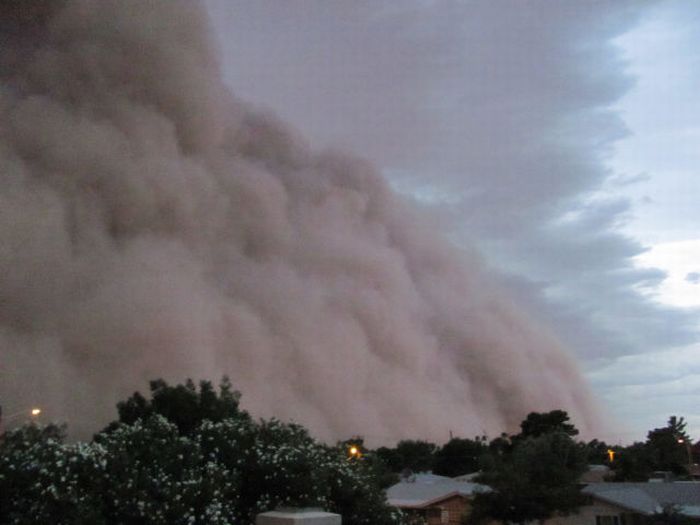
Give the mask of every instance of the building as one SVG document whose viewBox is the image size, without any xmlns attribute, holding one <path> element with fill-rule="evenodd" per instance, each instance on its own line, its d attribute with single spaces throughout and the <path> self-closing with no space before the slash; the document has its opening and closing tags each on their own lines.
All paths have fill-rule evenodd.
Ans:
<svg viewBox="0 0 700 525">
<path fill-rule="evenodd" d="M 588 470 L 584 472 L 580 479 L 580 483 L 587 483 L 585 484 L 595 483 L 607 481 L 612 474 L 610 469 L 607 465 L 593 464 L 588 464 Z"/>
<path fill-rule="evenodd" d="M 640 525 L 645 522 L 645 518 L 670 508 L 689 517 L 696 518 L 700 525 L 700 482 L 661 482 L 625 483 L 590 483 L 581 491 L 588 496 L 588 503 L 580 508 L 576 514 L 556 517 L 546 521 L 548 525 Z"/>
<path fill-rule="evenodd" d="M 473 495 L 480 491 L 490 490 L 486 486 L 467 481 L 463 481 L 427 473 L 405 476 L 400 482 L 387 489 L 387 498 L 389 505 L 399 508 L 415 518 L 417 523 L 425 523 L 429 525 L 460 525 L 462 517 L 469 511 L 469 502 Z"/>
</svg>

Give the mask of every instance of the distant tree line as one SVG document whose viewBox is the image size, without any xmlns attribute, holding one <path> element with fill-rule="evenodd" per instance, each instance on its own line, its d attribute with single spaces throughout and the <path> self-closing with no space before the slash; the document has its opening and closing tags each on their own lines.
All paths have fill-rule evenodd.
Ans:
<svg viewBox="0 0 700 525">
<path fill-rule="evenodd" d="M 398 473 L 406 469 L 416 472 L 429 472 L 450 477 L 482 471 L 493 465 L 494 459 L 512 451 L 516 445 L 525 440 L 552 434 L 563 434 L 574 440 L 579 431 L 570 423 L 568 414 L 560 409 L 545 413 L 531 413 L 521 424 L 521 432 L 514 435 L 502 434 L 493 439 L 483 436 L 468 438 L 456 437 L 441 446 L 426 441 L 414 440 L 402 440 L 393 448 L 382 447 L 373 451 L 390 471 Z M 595 439 L 588 442 L 577 441 L 576 445 L 582 452 L 587 464 L 607 465 L 610 469 L 609 481 L 646 481 L 656 472 L 668 472 L 680 480 L 689 476 L 688 468 L 691 463 L 700 463 L 700 443 L 693 443 L 686 430 L 687 425 L 683 417 L 670 416 L 666 426 L 649 431 L 645 442 L 636 442 L 627 446 L 614 445 Z"/>
</svg>

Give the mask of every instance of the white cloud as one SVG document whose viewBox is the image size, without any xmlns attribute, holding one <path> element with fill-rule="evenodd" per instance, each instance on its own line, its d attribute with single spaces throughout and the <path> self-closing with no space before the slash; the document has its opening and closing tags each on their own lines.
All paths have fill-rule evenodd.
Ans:
<svg viewBox="0 0 700 525">
<path fill-rule="evenodd" d="M 661 283 L 650 290 L 651 296 L 661 303 L 681 307 L 700 307 L 700 289 L 697 285 L 700 275 L 700 239 L 687 240 L 656 244 L 648 251 L 638 256 L 634 261 L 639 268 L 660 268 L 666 272 L 667 276 Z"/>
</svg>

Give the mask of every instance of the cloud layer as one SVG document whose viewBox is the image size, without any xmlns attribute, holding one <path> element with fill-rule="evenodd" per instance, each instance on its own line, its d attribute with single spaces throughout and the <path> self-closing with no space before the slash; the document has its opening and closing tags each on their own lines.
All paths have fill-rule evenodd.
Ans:
<svg viewBox="0 0 700 525">
<path fill-rule="evenodd" d="M 617 41 L 654 12 L 652 2 L 431 2 L 427 1 L 333 3 L 310 1 L 284 4 L 264 0 L 255 3 L 208 0 L 224 51 L 226 81 L 245 97 L 273 109 L 300 127 L 314 144 L 339 146 L 357 151 L 373 160 L 402 192 L 439 212 L 454 241 L 465 246 L 477 246 L 490 263 L 507 275 L 511 292 L 541 321 L 551 327 L 592 371 L 626 356 L 641 356 L 691 344 L 698 340 L 697 313 L 659 304 L 650 294 L 667 276 L 660 270 L 639 267 L 635 258 L 647 248 L 624 232 L 634 213 L 635 188 L 651 176 L 612 171 L 614 149 L 630 133 L 615 106 L 635 85 Z M 612 395 L 606 396 L 617 421 L 623 421 L 628 408 Z M 618 382 L 612 365 L 605 382 L 596 374 L 597 387 L 603 391 Z M 653 108 L 645 103 L 650 115 L 664 111 L 664 106 Z M 672 90 L 672 76 L 663 85 Z M 659 151 L 651 144 L 646 151 Z"/>
<path fill-rule="evenodd" d="M 295 418 L 329 440 L 361 432 L 377 442 L 408 436 L 444 440 L 450 431 L 467 433 L 511 431 L 528 411 L 564 407 L 585 431 L 599 421 L 575 364 L 549 332 L 522 313 L 475 256 L 448 243 L 423 213 L 403 202 L 368 162 L 334 152 L 314 153 L 295 132 L 270 115 L 252 110 L 232 96 L 223 82 L 204 10 L 190 1 L 70 1 L 40 3 L 30 18 L 14 2 L 3 6 L 0 105 L 0 298 L 1 397 L 8 408 L 40 404 L 51 418 L 68 421 L 79 435 L 94 430 L 114 416 L 112 404 L 152 378 L 217 378 L 226 373 L 244 393 L 244 404 L 257 415 Z M 270 72 L 269 83 L 286 77 L 284 68 Z M 410 137 L 391 139 L 402 150 Z"/>
</svg>

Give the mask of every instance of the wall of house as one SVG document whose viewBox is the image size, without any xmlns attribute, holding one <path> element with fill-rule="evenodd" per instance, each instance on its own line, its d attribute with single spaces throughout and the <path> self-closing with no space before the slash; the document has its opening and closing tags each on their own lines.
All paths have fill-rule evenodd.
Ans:
<svg viewBox="0 0 700 525">
<path fill-rule="evenodd" d="M 601 525 L 638 525 L 640 516 L 637 514 L 633 514 L 628 510 L 621 507 L 597 500 L 593 500 L 591 504 L 585 505 L 580 508 L 578 513 L 567 516 L 558 516 L 545 521 L 544 525 L 597 525 L 596 516 L 604 516 L 617 517 L 616 523 L 607 523 Z"/>
<path fill-rule="evenodd" d="M 466 498 L 459 496 L 454 496 L 428 507 L 427 520 L 428 525 L 460 525 L 462 516 L 469 510 L 469 505 Z"/>
</svg>

